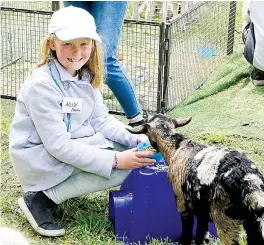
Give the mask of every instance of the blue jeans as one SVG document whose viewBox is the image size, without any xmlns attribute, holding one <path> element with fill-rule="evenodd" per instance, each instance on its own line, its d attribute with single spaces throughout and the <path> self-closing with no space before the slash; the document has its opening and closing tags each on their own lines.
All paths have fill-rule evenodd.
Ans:
<svg viewBox="0 0 264 245">
<path fill-rule="evenodd" d="M 109 87 L 113 92 L 124 111 L 126 115 L 127 119 L 132 119 L 141 114 L 142 110 L 136 97 L 135 90 L 133 82 L 129 79 L 127 74 L 124 68 L 117 58 L 118 44 L 120 34 L 122 26 L 127 5 L 127 2 L 122 1 L 65 1 L 63 6 L 67 6 L 71 5 L 77 7 L 83 8 L 87 11 L 94 17 L 98 33 L 102 39 L 102 43 L 106 58 L 106 63 L 107 75 L 106 82 Z"/>
</svg>

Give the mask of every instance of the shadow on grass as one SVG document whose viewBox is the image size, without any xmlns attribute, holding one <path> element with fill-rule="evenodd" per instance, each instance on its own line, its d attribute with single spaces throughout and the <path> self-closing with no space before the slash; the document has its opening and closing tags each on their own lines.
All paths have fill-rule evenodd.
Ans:
<svg viewBox="0 0 264 245">
<path fill-rule="evenodd" d="M 236 85 L 238 83 L 244 78 L 248 77 L 248 76 L 252 69 L 251 64 L 250 66 L 239 51 L 232 55 L 225 65 L 218 69 L 204 85 L 191 96 L 184 101 L 181 105 L 189 105 L 210 96 L 226 90 L 232 86 Z"/>
</svg>

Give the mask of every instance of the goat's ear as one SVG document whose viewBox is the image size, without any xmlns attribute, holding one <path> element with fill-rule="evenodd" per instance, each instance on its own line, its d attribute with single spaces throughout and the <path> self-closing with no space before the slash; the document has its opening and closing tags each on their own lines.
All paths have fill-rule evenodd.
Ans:
<svg viewBox="0 0 264 245">
<path fill-rule="evenodd" d="M 185 125 L 189 123 L 192 119 L 192 117 L 187 117 L 189 118 L 181 118 L 175 119 L 177 118 L 173 119 L 172 120 L 174 124 L 175 128 L 178 127 L 184 126 Z"/>
<path fill-rule="evenodd" d="M 137 134 L 146 134 L 147 132 L 147 128 L 146 124 L 142 124 L 144 125 L 140 125 L 136 127 L 132 128 L 126 128 L 130 133 Z"/>
</svg>

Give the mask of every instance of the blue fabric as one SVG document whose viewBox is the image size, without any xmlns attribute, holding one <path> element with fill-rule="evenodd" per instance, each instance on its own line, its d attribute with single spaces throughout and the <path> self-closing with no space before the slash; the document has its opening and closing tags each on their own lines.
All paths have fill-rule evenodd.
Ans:
<svg viewBox="0 0 264 245">
<path fill-rule="evenodd" d="M 119 38 L 121 30 L 127 5 L 127 1 L 65 1 L 64 4 L 66 6 L 72 5 L 73 6 L 82 8 L 88 11 L 94 17 L 98 33 L 102 39 L 103 48 L 105 52 L 106 60 L 106 65 L 107 75 L 106 82 L 107 84 L 114 94 L 122 107 L 128 119 L 131 119 L 139 115 L 142 111 L 135 94 L 135 88 L 133 82 L 128 78 L 127 74 L 122 65 L 119 61 L 117 57 L 118 45 Z"/>
</svg>

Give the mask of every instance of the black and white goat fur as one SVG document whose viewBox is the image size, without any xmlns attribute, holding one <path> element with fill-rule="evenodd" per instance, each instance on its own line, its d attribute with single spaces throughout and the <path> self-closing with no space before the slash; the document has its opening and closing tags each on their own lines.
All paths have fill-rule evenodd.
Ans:
<svg viewBox="0 0 264 245">
<path fill-rule="evenodd" d="M 195 239 L 196 245 L 201 245 L 204 241 L 208 242 L 208 223 L 212 220 L 216 226 L 218 237 L 223 245 L 238 245 L 238 239 L 241 226 L 242 224 L 247 234 L 247 241 L 248 245 L 264 245 L 264 179 L 254 163 L 244 154 L 234 149 L 203 145 L 195 142 L 175 131 L 175 128 L 188 124 L 192 118 L 180 119 L 171 119 L 159 114 L 147 117 L 145 124 L 128 130 L 133 133 L 147 133 L 151 144 L 154 148 L 162 153 L 168 165 L 168 178 L 173 187 L 176 197 L 178 210 L 181 214 L 182 224 L 182 232 L 180 244 L 185 245 L 190 245 L 193 238 L 192 233 L 193 224 L 195 215 L 197 219 L 197 227 Z"/>
</svg>

